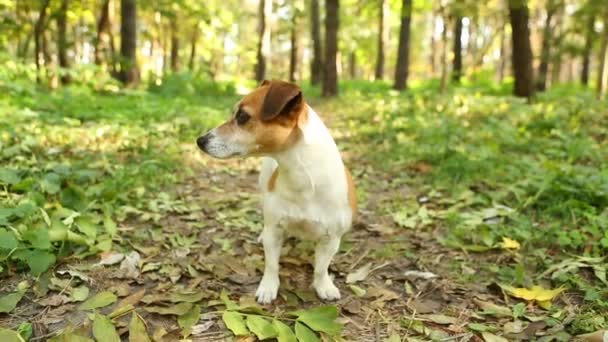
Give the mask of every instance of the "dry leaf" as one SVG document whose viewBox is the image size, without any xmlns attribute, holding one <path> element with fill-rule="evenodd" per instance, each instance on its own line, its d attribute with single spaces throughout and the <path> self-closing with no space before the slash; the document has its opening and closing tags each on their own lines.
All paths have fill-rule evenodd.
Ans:
<svg viewBox="0 0 608 342">
<path fill-rule="evenodd" d="M 586 342 L 608 342 L 608 330 L 600 330 L 595 332 L 586 334 L 578 335 L 576 337 Z"/>
<path fill-rule="evenodd" d="M 346 283 L 349 284 L 355 283 L 363 280 L 367 277 L 371 270 L 372 263 L 368 263 L 366 264 L 355 271 L 348 274 L 346 278 Z"/>
<path fill-rule="evenodd" d="M 502 237 L 503 241 L 499 244 L 500 247 L 504 249 L 519 250 L 520 248 L 521 247 L 519 242 L 515 240 L 506 237 Z"/>
</svg>

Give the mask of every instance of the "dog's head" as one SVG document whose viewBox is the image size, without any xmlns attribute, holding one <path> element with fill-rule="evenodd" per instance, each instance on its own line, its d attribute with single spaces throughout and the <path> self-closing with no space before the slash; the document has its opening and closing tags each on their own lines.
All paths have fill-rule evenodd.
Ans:
<svg viewBox="0 0 608 342">
<path fill-rule="evenodd" d="M 213 129 L 197 139 L 197 144 L 201 150 L 214 157 L 222 159 L 239 156 L 264 155 L 286 150 L 296 142 L 300 133 L 298 126 L 306 120 L 307 114 L 307 107 L 304 102 L 300 87 L 291 83 L 275 80 L 270 81 L 265 80 L 255 89 L 236 104 L 233 114 L 228 121 Z"/>
</svg>

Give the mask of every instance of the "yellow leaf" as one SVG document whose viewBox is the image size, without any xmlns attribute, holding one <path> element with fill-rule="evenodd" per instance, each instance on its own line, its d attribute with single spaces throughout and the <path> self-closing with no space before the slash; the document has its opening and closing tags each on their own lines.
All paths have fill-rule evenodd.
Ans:
<svg viewBox="0 0 608 342">
<path fill-rule="evenodd" d="M 515 288 L 508 286 L 503 286 L 503 289 L 508 292 L 511 296 L 523 299 L 527 301 L 537 301 L 541 307 L 550 306 L 550 301 L 566 289 L 561 287 L 553 290 L 543 288 L 543 287 L 535 285 L 531 289 L 523 288 Z"/>
<path fill-rule="evenodd" d="M 501 244 L 500 242 L 500 247 L 504 249 L 508 249 L 519 250 L 520 248 L 521 247 L 519 242 L 515 240 L 505 237 L 503 237 L 503 240 Z"/>
<path fill-rule="evenodd" d="M 550 310 L 552 305 L 551 301 L 538 301 L 538 306 L 546 310 Z"/>
</svg>

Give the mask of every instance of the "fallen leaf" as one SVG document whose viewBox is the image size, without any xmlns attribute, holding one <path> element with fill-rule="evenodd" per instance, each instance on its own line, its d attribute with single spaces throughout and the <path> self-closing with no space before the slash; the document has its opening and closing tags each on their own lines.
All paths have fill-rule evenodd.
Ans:
<svg viewBox="0 0 608 342">
<path fill-rule="evenodd" d="M 455 324 L 459 321 L 458 320 L 457 318 L 444 315 L 440 314 L 429 314 L 425 315 L 421 315 L 417 317 L 419 318 L 439 324 L 444 325 Z"/>
<path fill-rule="evenodd" d="M 553 290 L 545 289 L 540 286 L 534 286 L 530 289 L 524 288 L 516 288 L 508 286 L 502 285 L 500 286 L 509 294 L 514 297 L 523 299 L 527 301 L 534 301 L 538 302 L 541 306 L 546 307 L 548 303 L 541 303 L 544 302 L 549 302 L 558 295 L 566 289 L 562 287 Z"/>
<path fill-rule="evenodd" d="M 6 295 L 0 298 L 0 313 L 9 313 L 15 308 L 26 292 L 29 285 L 27 282 L 21 282 L 18 286 L 17 291 Z"/>
<path fill-rule="evenodd" d="M 298 317 L 297 320 L 305 324 L 315 331 L 321 331 L 333 336 L 339 335 L 343 326 L 335 321 L 338 316 L 338 309 L 332 305 L 325 306 L 322 306 L 306 310 L 300 310 L 289 313 Z"/>
<path fill-rule="evenodd" d="M 608 340 L 608 330 L 600 330 L 595 332 L 575 336 L 577 337 L 577 338 L 587 342 L 607 342 Z"/>
<path fill-rule="evenodd" d="M 209 320 L 210 321 L 206 321 L 203 323 L 192 326 L 192 335 L 195 336 L 199 335 L 209 330 L 215 323 L 215 321 Z"/>
<path fill-rule="evenodd" d="M 93 324 L 93 335 L 98 342 L 121 342 L 120 338 L 118 334 L 114 325 L 110 319 L 105 316 L 95 313 Z"/>
<path fill-rule="evenodd" d="M 520 248 L 521 247 L 519 242 L 515 240 L 506 237 L 502 237 L 503 241 L 499 244 L 500 247 L 504 249 L 519 250 Z"/>
<path fill-rule="evenodd" d="M 358 286 L 354 285 L 349 285 L 349 287 L 352 291 L 357 297 L 362 297 L 366 295 L 367 291 L 364 289 Z"/>
<path fill-rule="evenodd" d="M 200 305 L 194 305 L 189 311 L 182 315 L 178 316 L 178 324 L 182 330 L 182 336 L 187 337 L 192 333 L 192 326 L 198 322 L 201 313 L 201 309 Z"/>
<path fill-rule="evenodd" d="M 142 289 L 138 291 L 121 300 L 117 305 L 117 307 L 121 307 L 129 305 L 133 305 L 133 306 L 140 302 L 143 297 L 144 297 L 146 290 L 147 289 Z"/>
<path fill-rule="evenodd" d="M 89 294 L 89 289 L 87 286 L 83 285 L 72 289 L 71 296 L 71 300 L 77 302 L 83 301 L 88 298 Z"/>
<path fill-rule="evenodd" d="M 403 273 L 405 277 L 413 280 L 419 278 L 427 280 L 435 278 L 439 277 L 435 274 L 431 272 L 426 272 L 414 270 L 410 270 Z"/>
<path fill-rule="evenodd" d="M 71 298 L 65 295 L 61 294 L 56 294 L 49 296 L 38 301 L 37 302 L 39 305 L 46 306 L 54 307 L 62 305 L 71 301 Z"/>
<path fill-rule="evenodd" d="M 295 322 L 295 334 L 299 342 L 320 342 L 320 340 L 315 333 L 311 330 L 305 325 L 299 322 Z"/>
<path fill-rule="evenodd" d="M 290 327 L 282 322 L 276 319 L 273 320 L 273 325 L 277 332 L 277 338 L 278 342 L 297 342 L 297 340 L 296 336 Z"/>
<path fill-rule="evenodd" d="M 497 305 L 490 302 L 486 302 L 476 298 L 473 298 L 473 302 L 483 310 L 481 314 L 494 316 L 497 317 L 512 317 L 512 313 L 510 309 L 506 307 Z"/>
<path fill-rule="evenodd" d="M 118 298 L 113 293 L 108 291 L 104 291 L 97 294 L 87 300 L 79 306 L 79 309 L 84 311 L 89 310 L 97 309 L 98 308 L 107 306 L 115 302 Z"/>
<path fill-rule="evenodd" d="M 276 337 L 278 334 L 273 324 L 268 320 L 260 316 L 253 315 L 247 317 L 246 321 L 246 325 L 248 329 L 252 332 L 261 340 L 270 339 L 268 338 Z"/>
<path fill-rule="evenodd" d="M 99 265 L 112 265 L 116 264 L 120 262 L 125 258 L 124 254 L 116 252 L 105 252 L 100 255 L 101 259 L 100 260 Z"/>
<path fill-rule="evenodd" d="M 138 277 L 140 273 L 139 265 L 140 265 L 141 258 L 138 252 L 134 251 L 125 256 L 120 265 L 119 269 L 123 272 L 121 275 L 126 278 L 134 279 Z"/>
<path fill-rule="evenodd" d="M 171 306 L 166 307 L 160 306 L 148 306 L 144 307 L 145 310 L 152 313 L 157 313 L 163 315 L 182 315 L 189 311 L 192 308 L 193 304 L 184 302 L 186 303 L 181 303 Z"/>
<path fill-rule="evenodd" d="M 238 313 L 233 311 L 227 311 L 223 313 L 222 318 L 227 328 L 236 336 L 249 335 L 249 331 L 242 316 Z"/>
<path fill-rule="evenodd" d="M 367 277 L 371 270 L 372 264 L 373 263 L 368 263 L 366 264 L 355 271 L 348 274 L 346 278 L 346 283 L 349 284 L 355 283 L 363 280 Z"/>
<path fill-rule="evenodd" d="M 0 328 L 0 341 L 5 342 L 25 342 L 25 340 L 16 332 L 8 329 L 2 328 Z"/>
<path fill-rule="evenodd" d="M 483 331 L 481 334 L 484 339 L 485 342 L 509 342 L 506 338 L 496 335 L 486 331 Z"/>
<path fill-rule="evenodd" d="M 150 340 L 146 328 L 145 324 L 142 318 L 134 311 L 133 311 L 131 320 L 129 324 L 129 342 L 149 342 Z"/>
</svg>

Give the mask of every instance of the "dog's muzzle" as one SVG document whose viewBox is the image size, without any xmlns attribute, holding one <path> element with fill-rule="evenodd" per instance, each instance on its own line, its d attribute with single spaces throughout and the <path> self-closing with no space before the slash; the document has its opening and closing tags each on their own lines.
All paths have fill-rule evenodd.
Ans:
<svg viewBox="0 0 608 342">
<path fill-rule="evenodd" d="M 202 136 L 197 139 L 197 144 L 200 149 L 206 152 L 207 152 L 207 150 L 206 148 L 209 141 L 211 137 L 211 135 L 212 134 L 208 133 Z"/>
</svg>

